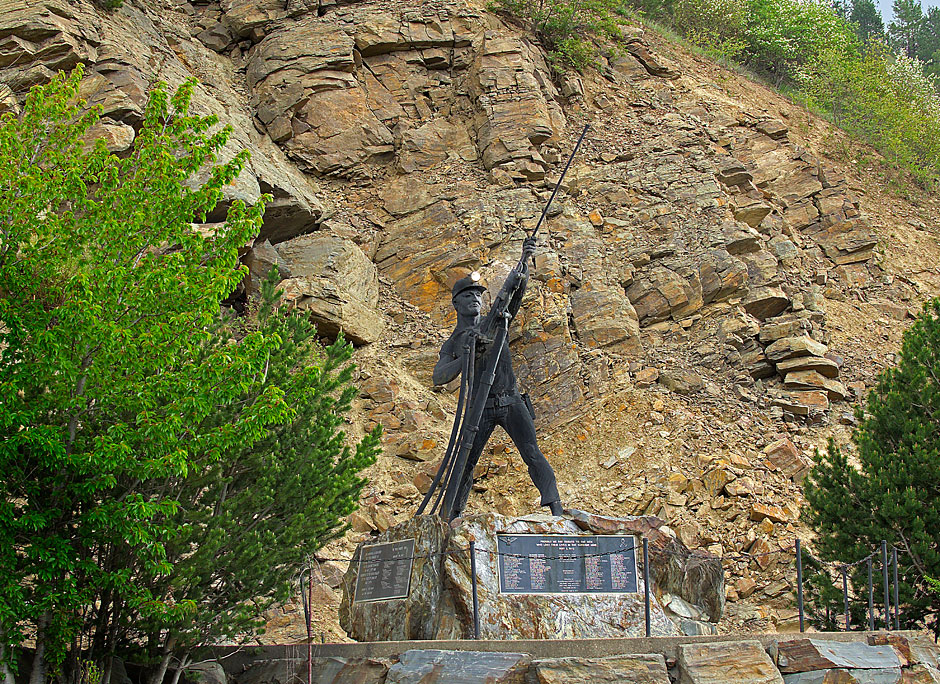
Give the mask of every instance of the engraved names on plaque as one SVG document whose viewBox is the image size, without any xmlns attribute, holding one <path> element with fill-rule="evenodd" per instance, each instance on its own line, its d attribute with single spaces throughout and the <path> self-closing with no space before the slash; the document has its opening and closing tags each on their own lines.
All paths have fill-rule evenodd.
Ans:
<svg viewBox="0 0 940 684">
<path fill-rule="evenodd" d="M 365 546 L 361 547 L 359 559 L 354 602 L 359 603 L 405 598 L 409 596 L 415 539 L 397 541 Z"/>
<path fill-rule="evenodd" d="M 549 535 L 499 534 L 497 540 L 500 593 L 538 594 L 591 593 L 637 593 L 638 589 L 635 537 L 622 535 Z"/>
</svg>

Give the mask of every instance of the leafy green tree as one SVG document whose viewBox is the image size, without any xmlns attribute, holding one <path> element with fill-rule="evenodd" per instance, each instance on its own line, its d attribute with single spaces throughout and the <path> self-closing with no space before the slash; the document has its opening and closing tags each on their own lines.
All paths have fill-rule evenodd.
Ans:
<svg viewBox="0 0 940 684">
<path fill-rule="evenodd" d="M 902 51 L 909 57 L 916 57 L 918 53 L 918 47 L 924 24 L 924 15 L 920 0 L 894 0 L 892 5 L 893 17 L 888 28 L 888 34 L 891 45 L 896 49 Z"/>
<path fill-rule="evenodd" d="M 163 636 L 161 662 L 150 681 L 159 684 L 172 654 L 185 664 L 191 652 L 199 646 L 248 638 L 264 625 L 260 615 L 271 605 L 288 599 L 291 581 L 307 557 L 346 530 L 345 517 L 355 509 L 364 481 L 358 473 L 375 460 L 379 442 L 379 429 L 362 439 L 353 452 L 340 428 L 356 389 L 350 384 L 353 367 L 348 362 L 352 349 L 341 337 L 325 349 L 318 345 L 315 328 L 302 314 L 289 315 L 273 310 L 278 296 L 273 275 L 264 285 L 257 326 L 262 335 L 280 340 L 268 358 L 265 376 L 251 392 L 262 392 L 268 387 L 280 387 L 296 409 L 291 420 L 274 426 L 255 445 L 231 450 L 221 459 L 197 458 L 190 475 L 153 484 L 181 504 L 172 522 L 179 533 L 167 543 L 167 556 L 174 569 L 170 574 L 145 577 L 152 594 L 172 603 L 192 602 L 194 613 L 171 623 L 149 625 L 132 614 L 125 635 L 153 638 L 156 633 Z M 231 421 L 238 408 L 229 406 L 210 418 L 208 429 Z M 228 326 L 222 326 L 214 344 L 222 347 L 229 343 Z"/>
<path fill-rule="evenodd" d="M 748 45 L 746 49 L 747 63 L 755 69 L 773 79 L 778 86 L 788 82 L 800 83 L 806 79 L 806 67 L 816 61 L 824 52 L 855 50 L 855 37 L 850 25 L 840 17 L 829 3 L 818 0 L 751 0 L 746 37 Z"/>
<path fill-rule="evenodd" d="M 132 152 L 122 159 L 107 153 L 102 143 L 87 145 L 86 134 L 98 117 L 77 99 L 81 68 L 32 90 L 19 116 L 0 116 L 0 521 L 0 644 L 5 657 L 32 631 L 37 649 L 30 684 L 42 684 L 53 670 L 72 682 L 81 677 L 80 657 L 98 661 L 107 684 L 110 661 L 131 619 L 164 629 L 196 629 L 206 589 L 178 590 L 200 576 L 175 573 L 192 528 L 218 529 L 200 520 L 205 508 L 179 497 L 190 478 L 204 478 L 234 462 L 277 470 L 271 439 L 288 443 L 291 428 L 318 439 L 314 461 L 344 441 L 333 417 L 305 422 L 306 401 L 327 411 L 347 406 L 343 344 L 314 358 L 310 369 L 298 367 L 311 350 L 287 335 L 296 323 L 266 322 L 238 337 L 220 336 L 220 303 L 245 277 L 237 254 L 260 227 L 264 200 L 251 207 L 234 201 L 224 224 L 204 235 L 191 224 L 203 222 L 248 158 L 244 151 L 222 165 L 215 162 L 231 131 L 187 111 L 194 83 L 188 83 L 170 97 L 161 85 L 152 92 Z M 319 502 L 335 516 L 348 507 L 358 485 L 353 472 L 368 460 L 373 443 L 366 442 L 334 473 L 320 459 L 314 467 L 321 475 L 346 478 Z M 297 513 L 327 537 L 340 528 L 301 505 Z M 192 179 L 209 167 L 208 181 L 192 188 Z M 275 527 L 259 524 L 267 541 Z M 264 508 L 243 514 L 264 519 Z M 332 400 L 313 396 L 337 390 Z M 241 598 L 229 603 L 238 614 Z"/>
<path fill-rule="evenodd" d="M 855 0 L 848 18 L 856 25 L 856 32 L 860 39 L 867 42 L 873 39 L 880 38 L 884 35 L 884 25 L 882 17 L 873 0 Z"/>
<path fill-rule="evenodd" d="M 853 436 L 857 447 L 857 462 L 831 441 L 825 454 L 818 455 L 805 489 L 807 506 L 804 510 L 805 519 L 817 533 L 817 549 L 823 560 L 831 562 L 852 562 L 868 555 L 884 540 L 898 548 L 901 611 L 903 623 L 911 628 L 925 622 L 937 633 L 940 629 L 940 596 L 929 590 L 928 578 L 940 574 L 940 440 L 940 299 L 925 304 L 924 310 L 904 336 L 898 364 L 883 371 L 875 388 L 870 392 L 865 411 L 858 410 L 860 422 Z M 851 576 L 857 595 L 863 595 L 865 583 L 861 566 Z"/>
</svg>

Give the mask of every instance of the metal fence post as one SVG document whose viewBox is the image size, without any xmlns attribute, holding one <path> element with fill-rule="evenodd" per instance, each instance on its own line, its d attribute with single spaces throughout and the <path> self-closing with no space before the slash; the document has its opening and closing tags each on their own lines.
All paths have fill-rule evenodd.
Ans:
<svg viewBox="0 0 940 684">
<path fill-rule="evenodd" d="M 644 578 L 645 600 L 645 631 L 646 637 L 651 637 L 651 608 L 649 572 L 649 562 L 648 539 L 643 537 L 643 566 Z"/>
<path fill-rule="evenodd" d="M 312 684 L 313 679 L 312 666 L 312 608 L 313 590 L 312 565 L 308 558 L 308 565 L 307 570 L 308 574 L 306 628 L 307 632 L 307 684 Z"/>
<path fill-rule="evenodd" d="M 894 606 L 894 620 L 895 630 L 899 630 L 899 594 L 898 571 L 898 564 L 897 549 L 892 546 L 893 572 Z"/>
<path fill-rule="evenodd" d="M 801 542 L 798 537 L 795 542 L 796 548 L 796 567 L 797 573 L 798 595 L 799 624 L 801 633 L 805 632 L 804 617 L 804 603 L 803 586 L 802 563 L 802 557 Z"/>
<path fill-rule="evenodd" d="M 890 615 L 891 611 L 889 593 L 889 581 L 887 547 L 886 540 L 881 540 L 881 554 L 883 581 L 884 599 L 884 604 L 885 610 L 884 615 L 885 629 L 891 631 L 891 619 Z"/>
<path fill-rule="evenodd" d="M 479 618 L 478 595 L 477 579 L 475 555 L 475 542 L 471 540 L 469 545 L 470 561 L 470 566 L 472 593 L 474 629 L 474 639 L 479 640 Z"/>
<path fill-rule="evenodd" d="M 867 577 L 868 599 L 869 627 L 869 631 L 874 631 L 874 616 L 873 593 L 872 559 L 870 555 L 867 560 Z"/>
<path fill-rule="evenodd" d="M 843 589 L 844 609 L 845 631 L 850 631 L 850 618 L 848 596 L 847 566 L 843 564 L 841 569 Z"/>
</svg>

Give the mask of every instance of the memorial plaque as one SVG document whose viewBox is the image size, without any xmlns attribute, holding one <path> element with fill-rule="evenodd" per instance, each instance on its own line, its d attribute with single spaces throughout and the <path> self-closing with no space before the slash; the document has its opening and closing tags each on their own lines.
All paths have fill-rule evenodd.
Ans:
<svg viewBox="0 0 940 684">
<path fill-rule="evenodd" d="M 636 593 L 638 589 L 636 557 L 636 537 L 620 535 L 524 535 L 500 534 L 497 538 L 500 593 L 547 594 L 582 593 Z"/>
<path fill-rule="evenodd" d="M 405 598 L 409 596 L 415 539 L 397 541 L 361 547 L 356 584 L 354 603 L 360 603 Z"/>
</svg>

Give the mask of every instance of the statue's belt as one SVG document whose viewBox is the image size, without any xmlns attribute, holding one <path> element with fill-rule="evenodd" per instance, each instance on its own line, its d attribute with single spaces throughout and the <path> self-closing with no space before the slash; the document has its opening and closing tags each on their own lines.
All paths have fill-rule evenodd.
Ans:
<svg viewBox="0 0 940 684">
<path fill-rule="evenodd" d="M 517 389 L 514 389 L 510 391 L 492 394 L 488 397 L 485 403 L 485 408 L 489 409 L 508 406 L 518 401 L 521 397 Z"/>
</svg>

